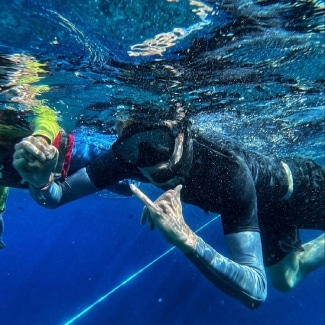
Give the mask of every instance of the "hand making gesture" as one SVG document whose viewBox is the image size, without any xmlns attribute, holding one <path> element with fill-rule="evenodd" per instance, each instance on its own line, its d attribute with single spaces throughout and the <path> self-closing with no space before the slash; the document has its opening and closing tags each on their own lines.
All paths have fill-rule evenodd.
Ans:
<svg viewBox="0 0 325 325">
<path fill-rule="evenodd" d="M 147 220 L 152 231 L 156 226 L 169 242 L 177 247 L 185 253 L 195 250 L 197 242 L 197 237 L 185 222 L 182 213 L 182 207 L 180 199 L 180 192 L 182 188 L 182 185 L 178 185 L 175 189 L 166 191 L 157 199 L 153 202 L 138 188 L 132 184 L 130 186 L 132 191 L 145 205 L 141 218 L 141 224 L 144 225 Z"/>
</svg>

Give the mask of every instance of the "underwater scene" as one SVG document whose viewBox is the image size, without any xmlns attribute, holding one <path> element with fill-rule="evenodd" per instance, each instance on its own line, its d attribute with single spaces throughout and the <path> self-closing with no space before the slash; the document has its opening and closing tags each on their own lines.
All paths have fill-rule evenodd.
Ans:
<svg viewBox="0 0 325 325">
<path fill-rule="evenodd" d="M 160 130 L 162 121 L 185 116 L 197 134 L 220 134 L 239 143 L 246 149 L 257 154 L 307 158 L 324 167 L 325 158 L 325 0 L 87 0 L 14 0 L 8 1 L 0 0 L 0 304 L 0 325 L 103 325 L 107 324 L 178 325 L 224 324 L 231 325 L 278 325 L 305 324 L 322 325 L 325 321 L 325 293 L 324 246 L 319 248 L 323 253 L 318 266 L 291 290 L 276 290 L 266 271 L 265 301 L 257 308 L 244 306 L 240 285 L 228 288 L 224 279 L 235 277 L 235 271 L 225 271 L 222 276 L 211 267 L 217 258 L 212 258 L 209 265 L 196 266 L 193 258 L 167 241 L 157 228 L 148 208 L 131 192 L 129 184 L 133 184 L 154 201 L 163 193 L 166 185 L 155 187 L 151 177 L 152 155 L 137 167 L 145 178 L 132 178 L 133 172 L 126 173 L 122 180 L 118 179 L 119 167 L 105 168 L 96 177 L 103 185 L 109 174 L 119 182 L 90 191 L 79 189 L 80 199 L 72 200 L 73 195 L 66 189 L 70 201 L 52 210 L 42 206 L 42 193 L 52 187 L 48 177 L 30 192 L 26 178 L 18 174 L 12 163 L 18 149 L 14 145 L 40 129 L 41 135 L 56 131 L 50 142 L 55 146 L 56 133 L 63 129 L 58 147 L 65 155 L 50 172 L 59 184 L 68 174 L 68 179 L 81 168 L 89 165 L 118 142 L 122 158 L 132 153 L 117 138 L 120 134 L 118 121 L 155 121 L 155 128 Z M 194 185 L 193 200 L 182 202 L 183 216 L 190 229 L 223 256 L 229 257 L 227 225 L 220 214 L 211 210 L 214 193 L 202 203 L 200 185 Z M 279 244 L 286 254 L 307 251 L 308 247 L 301 244 L 324 236 L 324 209 L 316 227 L 297 230 L 295 241 L 285 240 Z M 167 161 L 185 168 L 187 163 L 182 158 L 189 148 L 184 131 L 183 138 L 175 134 Z M 282 199 L 287 201 L 295 189 L 290 162 L 282 163 L 289 186 Z M 169 168 L 176 176 L 167 186 L 184 176 L 180 170 L 173 166 Z M 314 200 L 313 192 L 301 181 L 301 188 Z M 265 206 L 273 194 L 264 192 Z M 125 141 L 138 141 L 124 134 Z M 244 198 L 245 189 L 235 189 Z M 247 290 L 257 293 L 257 284 Z M 169 143 L 163 135 L 156 140 Z M 324 205 L 325 194 L 317 200 Z M 306 208 L 304 220 L 312 213 Z M 244 276 L 236 281 L 243 283 L 248 279 Z M 179 152 L 178 141 L 185 144 Z M 139 131 L 148 137 L 147 129 Z M 206 179 L 207 184 L 213 184 L 214 180 Z M 68 149 L 61 147 L 64 139 Z M 241 206 L 233 207 L 226 208 L 240 210 Z M 220 157 L 228 156 L 221 150 Z M 178 229 L 176 222 L 171 229 Z M 164 158 L 165 151 L 158 152 Z M 137 154 L 141 154 L 140 143 Z"/>
</svg>

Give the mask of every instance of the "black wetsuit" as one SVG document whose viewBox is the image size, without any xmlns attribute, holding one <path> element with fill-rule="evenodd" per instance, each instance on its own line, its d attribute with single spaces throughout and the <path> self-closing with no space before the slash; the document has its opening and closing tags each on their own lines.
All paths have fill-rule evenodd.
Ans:
<svg viewBox="0 0 325 325">
<path fill-rule="evenodd" d="M 240 300 L 250 308 L 255 308 L 265 300 L 267 293 L 266 277 L 263 265 L 270 266 L 280 261 L 287 253 L 301 248 L 299 241 L 297 229 L 301 228 L 320 229 L 324 230 L 324 191 L 325 169 L 311 160 L 298 158 L 280 159 L 274 156 L 265 156 L 246 150 L 235 142 L 219 134 L 205 136 L 193 135 L 193 151 L 192 164 L 187 177 L 183 183 L 181 194 L 182 201 L 198 206 L 205 210 L 220 213 L 230 257 L 225 257 L 198 237 L 197 249 L 186 255 L 201 271 L 212 282 L 228 294 Z M 30 187 L 32 196 L 42 206 L 53 208 L 104 188 L 123 179 L 147 181 L 136 166 L 126 164 L 115 157 L 111 149 L 85 168 L 81 169 L 62 183 L 53 183 L 43 191 Z"/>
<path fill-rule="evenodd" d="M 262 239 L 264 263 L 266 267 L 278 263 L 286 254 L 278 244 L 283 241 L 290 245 L 290 241 L 297 241 L 297 228 L 325 230 L 325 201 L 324 197 L 325 189 L 325 168 L 308 159 L 296 158 L 285 158 L 281 159 L 275 156 L 265 156 L 246 150 L 234 141 L 219 134 L 215 134 L 205 138 L 198 136 L 194 136 L 193 147 L 193 161 L 191 170 L 188 178 L 183 186 L 181 197 L 182 201 L 195 205 L 207 211 L 220 213 L 225 234 L 249 230 L 260 231 Z M 88 167 L 87 171 L 92 182 L 100 189 L 105 187 L 108 183 L 116 181 L 122 178 L 135 178 L 146 181 L 137 169 L 116 160 L 110 152 L 93 163 Z M 293 192 L 288 200 L 282 200 L 288 190 L 288 177 L 280 161 L 285 162 L 291 170 L 293 179 Z M 253 206 L 257 201 L 257 212 Z"/>
</svg>

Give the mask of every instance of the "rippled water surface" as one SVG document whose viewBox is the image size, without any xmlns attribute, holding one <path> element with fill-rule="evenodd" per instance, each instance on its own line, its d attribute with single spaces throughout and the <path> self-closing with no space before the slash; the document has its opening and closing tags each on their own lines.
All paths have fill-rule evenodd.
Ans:
<svg viewBox="0 0 325 325">
<path fill-rule="evenodd" d="M 46 84 L 50 88 L 36 96 L 35 100 L 46 99 L 49 106 L 59 112 L 64 126 L 70 130 L 80 124 L 92 125 L 104 132 L 111 132 L 116 117 L 152 115 L 156 118 L 171 114 L 179 104 L 186 108 L 197 127 L 216 129 L 234 136 L 257 149 L 277 151 L 284 154 L 295 152 L 309 156 L 321 158 L 324 123 L 324 1 L 318 1 L 162 1 L 107 1 L 22 1 L 3 2 L 0 17 L 0 50 L 12 65 L 12 69 L 19 69 L 19 59 L 11 59 L 18 53 L 31 57 L 44 65 L 44 72 L 37 84 Z M 4 107 L 12 106 L 12 94 L 4 91 L 1 97 Z M 33 104 L 21 98 L 15 105 L 22 109 L 29 108 Z"/>
</svg>

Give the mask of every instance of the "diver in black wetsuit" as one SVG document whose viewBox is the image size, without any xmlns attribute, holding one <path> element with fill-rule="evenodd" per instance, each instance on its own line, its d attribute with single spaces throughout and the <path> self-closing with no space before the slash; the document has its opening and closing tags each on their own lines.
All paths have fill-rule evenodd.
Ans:
<svg viewBox="0 0 325 325">
<path fill-rule="evenodd" d="M 248 151 L 230 139 L 219 134 L 201 135 L 191 131 L 190 122 L 185 121 L 165 121 L 154 125 L 150 123 L 123 123 L 118 126 L 119 138 L 108 152 L 61 183 L 51 181 L 38 189 L 34 187 L 31 178 L 30 191 L 35 200 L 44 207 L 55 208 L 63 204 L 102 189 L 125 178 L 149 182 L 167 191 L 153 202 L 134 186 L 130 188 L 146 205 L 142 217 L 142 223 L 149 222 L 152 229 L 155 225 L 170 242 L 179 248 L 201 271 L 214 284 L 231 296 L 241 301 L 250 308 L 256 308 L 265 300 L 267 293 L 267 284 L 264 266 L 266 266 L 272 282 L 277 289 L 284 290 L 292 288 L 308 273 L 324 264 L 324 233 L 313 241 L 302 245 L 299 236 L 299 229 L 316 229 L 325 230 L 324 215 L 325 211 L 324 204 L 325 168 L 310 160 L 298 158 L 280 159 L 274 156 L 266 156 Z M 208 211 L 220 213 L 225 237 L 229 250 L 230 258 L 220 254 L 189 228 L 183 219 L 180 199 Z M 14 166 L 27 181 L 29 176 L 24 174 L 26 148 L 33 152 L 29 143 L 23 142 L 16 145 L 16 152 L 14 156 Z M 34 177 L 43 170 L 30 170 Z M 33 150 L 37 159 L 37 144 Z"/>
</svg>

